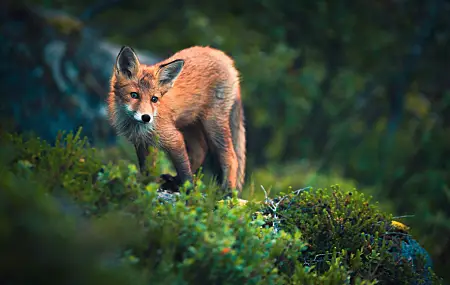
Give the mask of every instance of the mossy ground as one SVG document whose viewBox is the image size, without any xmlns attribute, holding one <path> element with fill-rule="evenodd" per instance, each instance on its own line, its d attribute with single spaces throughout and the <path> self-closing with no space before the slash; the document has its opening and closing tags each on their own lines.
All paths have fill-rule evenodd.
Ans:
<svg viewBox="0 0 450 285">
<path fill-rule="evenodd" d="M 168 163 L 159 158 L 155 159 L 150 178 L 141 178 L 135 164 L 120 159 L 114 161 L 102 155 L 77 134 L 60 134 L 53 145 L 34 137 L 26 137 L 2 132 L 0 152 L 0 200 L 1 266 L 0 282 L 6 284 L 237 284 L 376 284 L 439 284 L 439 279 L 431 271 L 429 275 L 424 274 L 427 270 L 420 258 L 413 264 L 392 252 L 399 247 L 400 239 L 391 234 L 391 217 L 357 190 L 336 187 L 279 193 L 274 199 L 261 203 L 251 199 L 245 205 L 237 206 L 236 196 L 229 202 L 216 203 L 215 185 L 202 183 L 202 175 L 196 178 L 194 191 L 188 196 L 182 190 L 175 203 L 166 203 L 157 197 L 158 184 L 150 180 L 166 169 Z"/>
</svg>

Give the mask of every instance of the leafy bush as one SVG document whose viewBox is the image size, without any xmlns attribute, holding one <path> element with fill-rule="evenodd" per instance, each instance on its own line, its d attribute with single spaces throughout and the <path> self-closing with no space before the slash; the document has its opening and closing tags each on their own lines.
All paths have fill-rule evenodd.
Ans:
<svg viewBox="0 0 450 285">
<path fill-rule="evenodd" d="M 35 137 L 25 138 L 15 134 L 1 133 L 0 164 L 0 214 L 2 239 L 1 274 L 3 284 L 42 284 L 56 281 L 60 284 L 149 284 L 238 284 L 375 284 L 378 280 L 384 283 L 411 284 L 424 278 L 410 266 L 391 253 L 393 245 L 385 242 L 390 225 L 390 217 L 354 190 L 351 196 L 336 188 L 298 193 L 282 194 L 273 201 L 283 200 L 279 205 L 280 219 L 276 219 L 269 203 L 248 202 L 243 206 L 237 206 L 237 197 L 217 204 L 215 194 L 216 186 L 203 184 L 201 175 L 194 180 L 195 188 L 191 195 L 186 195 L 183 188 L 173 203 L 166 201 L 157 191 L 158 184 L 140 176 L 135 165 L 124 160 L 110 163 L 76 134 L 60 134 L 53 146 Z M 157 176 L 162 168 L 158 159 L 152 175 Z M 423 270 L 424 266 L 416 263 L 417 268 Z M 318 261 L 317 256 L 328 257 Z M 439 279 L 431 273 L 434 281 Z"/>
<path fill-rule="evenodd" d="M 275 226 L 289 233 L 300 231 L 303 239 L 308 245 L 308 251 L 304 252 L 301 258 L 304 265 L 314 267 L 319 273 L 330 268 L 328 262 L 339 256 L 345 267 L 351 269 L 351 278 L 361 278 L 367 280 L 377 280 L 384 284 L 411 284 L 413 280 L 429 280 L 430 276 L 426 269 L 432 265 L 424 259 L 429 256 L 407 255 L 401 250 L 410 243 L 410 236 L 398 231 L 392 224 L 392 217 L 379 209 L 377 203 L 371 204 L 364 194 L 356 191 L 342 191 L 339 186 L 332 186 L 331 188 L 319 189 L 315 191 L 301 189 L 286 195 L 282 194 L 272 201 L 272 205 L 264 208 L 261 214 L 269 214 L 274 212 L 274 206 L 276 204 L 278 217 L 272 216 L 267 219 L 268 225 Z M 413 269 L 410 258 L 416 258 L 422 267 Z"/>
</svg>

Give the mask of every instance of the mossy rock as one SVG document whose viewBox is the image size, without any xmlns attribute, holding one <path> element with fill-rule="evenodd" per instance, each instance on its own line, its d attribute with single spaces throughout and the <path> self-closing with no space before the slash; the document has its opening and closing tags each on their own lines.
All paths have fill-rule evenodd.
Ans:
<svg viewBox="0 0 450 285">
<path fill-rule="evenodd" d="M 366 198 L 364 194 L 357 191 L 344 191 L 337 185 L 326 189 L 303 189 L 287 194 L 283 194 L 273 199 L 268 199 L 258 213 L 264 216 L 266 221 L 266 226 L 271 227 L 291 233 L 299 231 L 303 234 L 300 238 L 308 243 L 308 250 L 304 252 L 301 262 L 312 270 L 322 273 L 328 270 L 334 253 L 340 255 L 342 263 L 351 273 L 351 280 L 359 279 L 364 280 L 376 280 L 384 284 L 434 284 L 439 281 L 432 271 L 432 263 L 428 254 L 407 232 L 409 228 L 403 224 L 392 220 L 392 216 L 379 210 L 376 203 L 370 203 L 370 199 Z"/>
</svg>

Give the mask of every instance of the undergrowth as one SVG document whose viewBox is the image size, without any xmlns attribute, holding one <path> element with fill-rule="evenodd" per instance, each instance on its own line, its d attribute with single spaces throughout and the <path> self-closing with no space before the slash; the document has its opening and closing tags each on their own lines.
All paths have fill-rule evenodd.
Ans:
<svg viewBox="0 0 450 285">
<path fill-rule="evenodd" d="M 391 235 L 391 216 L 381 211 L 378 206 L 359 192 L 343 190 L 336 186 L 326 189 L 297 191 L 279 195 L 262 203 L 249 200 L 245 205 L 238 206 L 237 196 L 219 204 L 214 194 L 217 188 L 212 184 L 203 184 L 201 175 L 196 177 L 194 191 L 187 196 L 182 188 L 174 203 L 165 201 L 157 192 L 158 185 L 154 180 L 164 168 L 159 159 L 153 160 L 151 177 L 141 177 L 135 164 L 122 160 L 107 163 L 95 148 L 91 148 L 78 133 L 60 134 L 53 145 L 34 137 L 2 132 L 0 152 L 0 251 L 0 283 L 6 284 L 296 284 L 438 284 L 439 278 L 426 268 L 423 258 L 416 261 L 406 260 L 400 253 L 402 240 Z"/>
</svg>

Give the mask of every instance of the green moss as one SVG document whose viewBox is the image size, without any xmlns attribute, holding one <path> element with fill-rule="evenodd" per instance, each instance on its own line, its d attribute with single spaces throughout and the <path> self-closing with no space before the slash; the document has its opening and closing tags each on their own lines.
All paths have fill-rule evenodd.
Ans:
<svg viewBox="0 0 450 285">
<path fill-rule="evenodd" d="M 193 193 L 187 197 L 183 189 L 173 203 L 164 202 L 158 195 L 156 183 L 139 175 L 136 165 L 125 160 L 109 161 L 77 134 L 60 134 L 53 146 L 37 138 L 1 133 L 0 182 L 3 190 L 0 194 L 2 246 L 1 262 L 8 265 L 0 270 L 6 284 L 42 284 L 55 281 L 59 283 L 104 284 L 161 284 L 374 284 L 380 281 L 384 284 L 412 284 L 424 276 L 416 272 L 423 267 L 417 261 L 415 270 L 409 263 L 395 258 L 392 253 L 396 240 L 386 244 L 391 218 L 356 190 L 351 195 L 336 188 L 279 195 L 275 200 L 282 200 L 278 207 L 276 221 L 268 205 L 249 201 L 243 206 L 230 206 L 229 202 L 217 203 L 214 193 L 216 186 L 204 184 L 201 175 L 197 177 Z M 160 158 L 154 161 L 154 177 L 158 176 L 165 163 Z M 232 205 L 239 205 L 238 200 L 234 196 Z"/>
<path fill-rule="evenodd" d="M 430 264 L 422 254 L 427 254 L 411 237 L 392 221 L 392 216 L 381 211 L 376 203 L 370 203 L 370 199 L 358 191 L 344 191 L 337 185 L 329 188 L 315 190 L 309 189 L 303 189 L 287 194 L 282 193 L 276 198 L 265 203 L 260 212 L 266 219 L 266 226 L 276 227 L 289 233 L 302 232 L 301 239 L 308 243 L 308 250 L 304 252 L 300 261 L 319 275 L 331 269 L 336 256 L 340 257 L 341 265 L 350 272 L 351 279 L 357 278 L 363 280 L 377 280 L 383 284 L 430 284 L 432 279 L 435 283 L 439 280 L 432 271 L 428 271 Z M 286 267 L 292 271 L 294 267 Z"/>
</svg>

